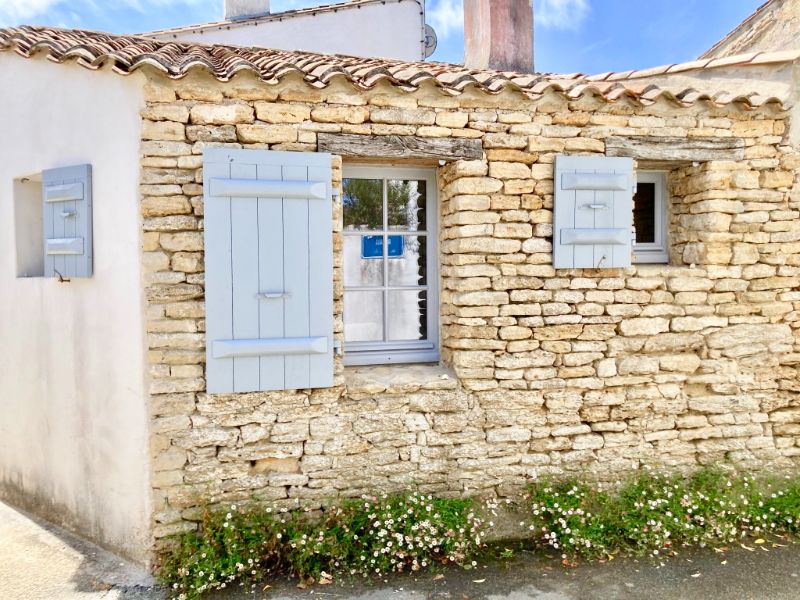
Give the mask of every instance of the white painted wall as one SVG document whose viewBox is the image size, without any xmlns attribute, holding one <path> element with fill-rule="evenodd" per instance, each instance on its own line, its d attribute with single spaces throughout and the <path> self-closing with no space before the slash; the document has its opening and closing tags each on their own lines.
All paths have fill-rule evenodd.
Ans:
<svg viewBox="0 0 800 600">
<path fill-rule="evenodd" d="M 225 44 L 328 53 L 337 53 L 368 57 L 385 57 L 408 61 L 418 61 L 423 59 L 424 17 L 421 0 L 389 0 L 384 4 L 380 2 L 332 11 L 322 11 L 311 14 L 291 16 L 281 19 L 260 19 L 222 25 L 201 27 L 185 31 L 147 34 L 157 39 L 168 40 L 178 39 L 208 44 Z"/>
<path fill-rule="evenodd" d="M 0 238 L 0 340 L 4 349 L 0 361 L 0 496 L 143 563 L 150 545 L 150 502 L 146 398 L 143 294 L 140 282 L 140 220 L 138 206 L 140 108 L 143 104 L 143 75 L 125 77 L 108 72 L 93 72 L 75 65 L 59 65 L 0 52 Z M 15 231 L 13 202 L 14 178 L 36 174 L 45 168 L 92 163 L 94 194 L 94 278 L 63 283 L 47 278 L 16 278 L 15 237 L 26 232 Z"/>
</svg>

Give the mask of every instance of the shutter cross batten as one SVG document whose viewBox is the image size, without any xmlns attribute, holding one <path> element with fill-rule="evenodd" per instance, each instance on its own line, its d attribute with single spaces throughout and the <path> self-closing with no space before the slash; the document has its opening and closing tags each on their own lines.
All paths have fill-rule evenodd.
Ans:
<svg viewBox="0 0 800 600">
<path fill-rule="evenodd" d="M 325 199 L 327 192 L 327 184 L 323 181 L 318 182 L 310 181 L 255 180 L 243 179 L 226 179 L 216 178 L 211 180 L 210 185 L 211 194 L 215 196 L 242 197 L 269 197 L 296 198 L 300 199 L 305 198 Z"/>
<path fill-rule="evenodd" d="M 207 345 L 207 387 L 209 393 L 241 392 L 328 387 L 333 385 L 333 290 L 331 162 L 330 154 L 248 150 L 208 149 L 204 155 Z"/>
</svg>

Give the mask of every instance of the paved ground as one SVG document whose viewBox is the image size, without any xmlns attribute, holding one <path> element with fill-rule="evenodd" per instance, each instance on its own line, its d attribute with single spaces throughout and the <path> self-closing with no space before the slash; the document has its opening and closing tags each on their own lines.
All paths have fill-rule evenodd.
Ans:
<svg viewBox="0 0 800 600">
<path fill-rule="evenodd" d="M 151 589 L 152 580 L 147 573 L 122 559 L 53 526 L 34 519 L 28 515 L 0 502 L 0 600 L 160 600 L 164 596 Z"/>
<path fill-rule="evenodd" d="M 685 553 L 661 566 L 650 561 L 614 561 L 604 564 L 587 564 L 574 569 L 565 569 L 552 557 L 520 551 L 514 558 L 469 571 L 451 569 L 441 574 L 393 578 L 371 585 L 337 584 L 300 589 L 291 581 L 273 582 L 272 588 L 254 595 L 241 594 L 234 590 L 213 596 L 208 600 L 235 600 L 268 598 L 272 600 L 666 600 L 800 600 L 800 545 L 775 546 L 768 544 L 747 549 L 737 548 L 723 554 L 711 551 Z M 150 587 L 152 582 L 144 572 L 99 548 L 0 503 L 0 600 L 165 600 L 164 592 Z"/>
<path fill-rule="evenodd" d="M 335 585 L 302 590 L 287 584 L 276 585 L 261 597 L 280 600 L 446 600 L 800 600 L 800 544 L 790 547 L 748 551 L 738 548 L 723 555 L 711 551 L 689 554 L 668 561 L 663 568 L 650 561 L 614 561 L 604 564 L 582 565 L 574 569 L 565 569 L 553 558 L 523 553 L 513 559 L 470 571 L 448 570 L 442 578 L 427 574 L 418 578 L 395 578 L 374 587 Z M 228 594 L 213 595 L 213 600 L 243 600 L 254 596 Z"/>
</svg>

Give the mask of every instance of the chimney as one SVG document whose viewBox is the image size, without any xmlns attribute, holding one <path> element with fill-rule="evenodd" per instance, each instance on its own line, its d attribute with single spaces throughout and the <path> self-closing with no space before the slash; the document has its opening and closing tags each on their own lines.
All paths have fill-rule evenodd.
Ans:
<svg viewBox="0 0 800 600">
<path fill-rule="evenodd" d="M 262 16 L 270 13 L 269 0 L 224 0 L 224 19 L 229 20 L 245 19 L 256 16 Z"/>
<path fill-rule="evenodd" d="M 534 72 L 533 42 L 533 0 L 464 0 L 465 42 L 465 67 L 476 69 L 488 69 L 505 71 Z"/>
</svg>

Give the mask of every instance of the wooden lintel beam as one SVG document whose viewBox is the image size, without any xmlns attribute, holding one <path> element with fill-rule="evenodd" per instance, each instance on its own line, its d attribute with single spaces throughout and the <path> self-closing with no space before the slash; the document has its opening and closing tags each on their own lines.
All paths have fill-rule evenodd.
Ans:
<svg viewBox="0 0 800 600">
<path fill-rule="evenodd" d="M 318 141 L 318 150 L 346 157 L 365 158 L 412 159 L 434 159 L 450 161 L 462 159 L 481 159 L 483 155 L 482 141 L 475 139 L 447 138 L 425 138 L 416 136 L 337 134 L 319 133 L 317 137 Z"/>
<path fill-rule="evenodd" d="M 691 138 L 677 137 L 647 136 L 635 136 L 621 137 L 613 136 L 606 139 L 606 155 L 617 157 L 632 157 L 639 160 L 645 160 L 675 162 L 699 162 L 713 160 L 744 160 L 744 140 L 737 138 L 713 137 L 695 137 Z"/>
</svg>

